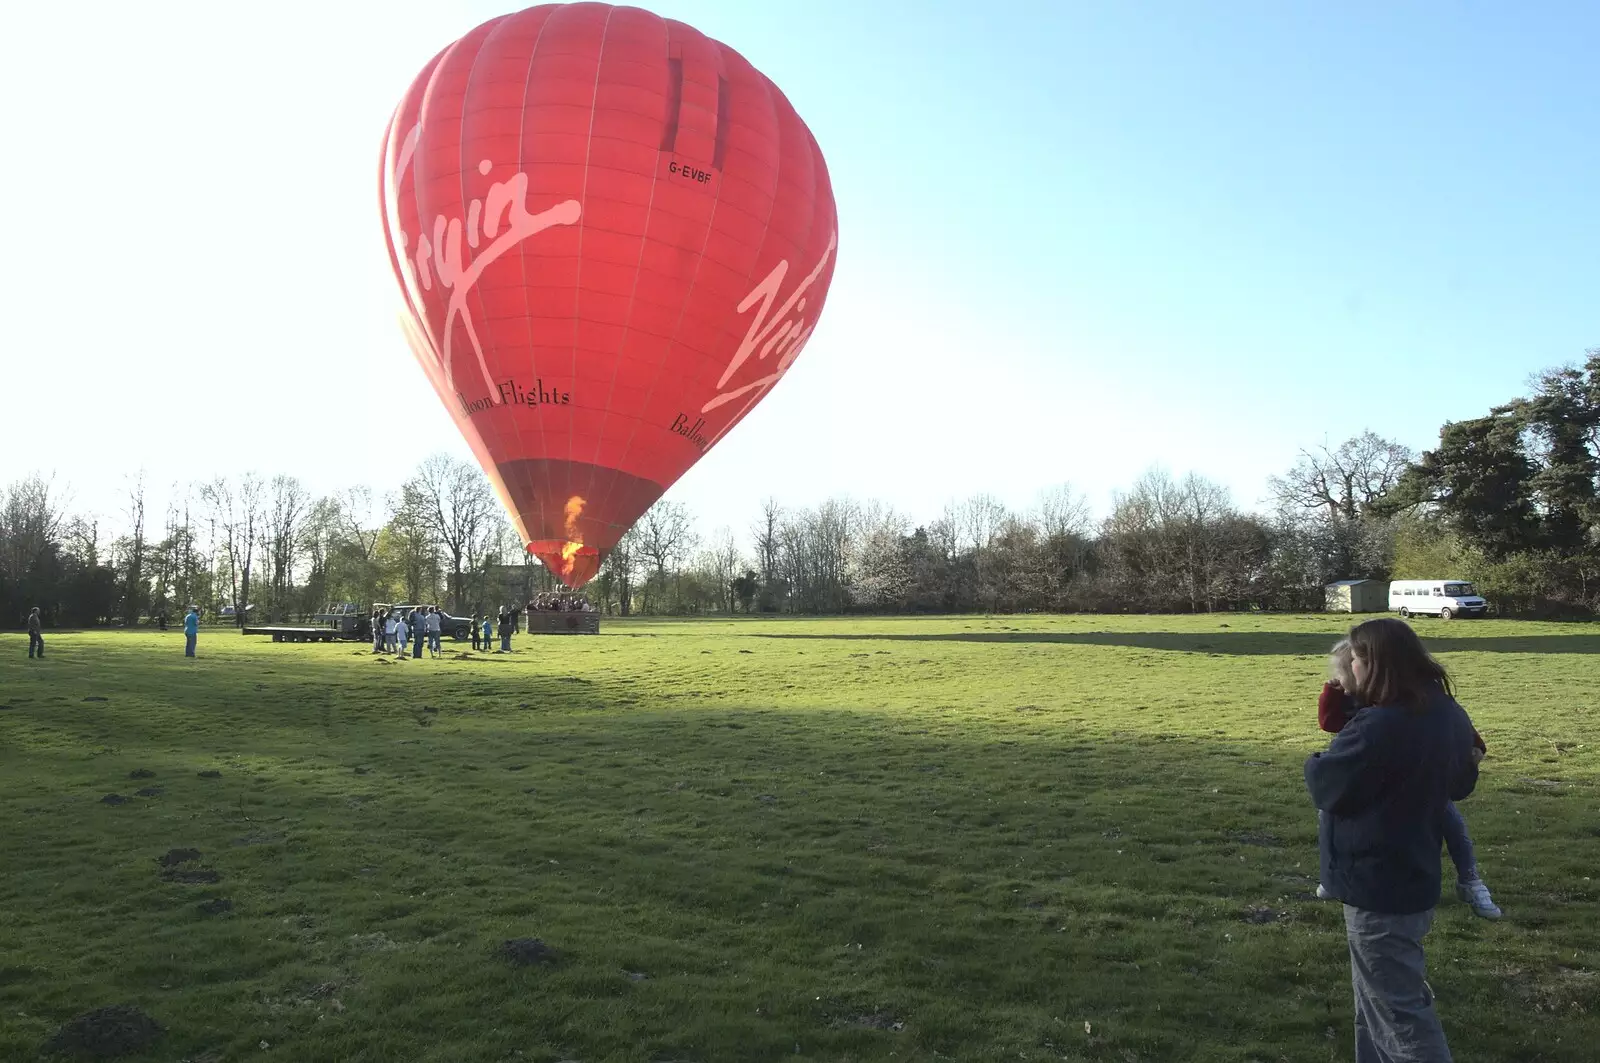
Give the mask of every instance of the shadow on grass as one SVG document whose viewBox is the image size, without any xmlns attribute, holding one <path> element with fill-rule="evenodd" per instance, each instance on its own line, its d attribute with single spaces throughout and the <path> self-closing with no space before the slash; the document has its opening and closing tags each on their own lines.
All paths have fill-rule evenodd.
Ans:
<svg viewBox="0 0 1600 1063">
<path fill-rule="evenodd" d="M 1269 655 L 1320 655 L 1326 653 L 1340 635 L 1326 632 L 1199 632 L 1195 633 L 1110 631 L 1084 632 L 1015 631 L 993 632 L 968 631 L 915 633 L 865 632 L 839 633 L 752 633 L 749 637 L 786 640 L 1050 644 L 1129 647 L 1180 652 L 1246 656 Z M 1472 652 L 1570 654 L 1600 654 L 1600 633 L 1473 637 L 1435 637 L 1422 630 L 1423 641 L 1433 653 Z"/>
<path fill-rule="evenodd" d="M 493 697 L 473 730 L 419 727 L 406 691 L 369 690 L 369 708 L 322 732 L 315 706 L 284 689 L 225 719 L 229 748 L 284 761 L 251 781 L 254 803 L 229 812 L 245 787 L 231 770 L 211 787 L 175 777 L 161 803 L 102 808 L 93 796 L 148 759 L 217 741 L 194 732 L 209 708 L 179 706 L 157 736 L 150 714 L 85 711 L 121 749 L 86 762 L 65 742 L 28 752 L 26 773 L 74 787 L 81 800 L 12 799 L 0 864 L 32 871 L 0 878 L 0 907 L 27 916 L 0 944 L 30 976 L 0 984 L 0 1007 L 60 1021 L 64 985 L 150 995 L 173 1031 L 162 1060 L 213 1046 L 242 1057 L 261 1035 L 251 1027 L 217 1045 L 207 1041 L 258 1000 L 348 979 L 356 1006 L 339 1018 L 293 1026 L 297 1058 L 369 1060 L 347 1046 L 381 1039 L 398 1059 L 505 1058 L 541 1030 L 540 1057 L 708 1059 L 1036 1058 L 1063 1042 L 1082 1015 L 1096 1030 L 1092 1058 L 1198 1060 L 1222 1043 L 1259 1043 L 1263 1057 L 1313 1058 L 1328 1025 L 1348 1026 L 1348 974 L 1336 908 L 1313 901 L 1315 817 L 1300 781 L 1301 752 L 1276 743 L 1183 737 L 1087 738 L 1046 710 L 1016 711 L 1016 726 L 833 708 L 522 712 Z M 1502 989 L 1486 960 L 1433 975 L 1455 998 L 1445 1022 L 1485 1039 L 1489 1058 L 1513 1058 L 1540 1018 Z M 237 911 L 225 921 L 204 921 L 186 892 L 157 878 L 154 857 L 177 845 L 199 848 L 220 872 Z M 560 969 L 517 975 L 489 957 L 502 938 L 534 933 L 571 957 Z M 559 709 L 590 708 L 609 688 L 519 677 Z M 1577 819 L 1518 844 L 1518 857 L 1536 864 L 1579 843 Z M 1595 938 L 1584 908 L 1548 906 L 1540 912 L 1579 949 Z M 115 982 L 94 967 L 99 945 L 126 942 Z M 207 992 L 163 992 L 175 972 L 204 971 Z M 37 1017 L 0 1050 L 37 1046 L 50 1025 Z M 291 771 L 293 758 L 317 755 L 339 771 Z M 1577 1017 L 1568 1041 L 1581 1044 L 1594 1019 Z M 1484 847 L 1506 839 L 1486 824 L 1476 828 Z M 1440 918 L 1444 933 L 1468 919 L 1459 909 Z M 481 1015 L 515 1015 L 501 1031 Z"/>
</svg>

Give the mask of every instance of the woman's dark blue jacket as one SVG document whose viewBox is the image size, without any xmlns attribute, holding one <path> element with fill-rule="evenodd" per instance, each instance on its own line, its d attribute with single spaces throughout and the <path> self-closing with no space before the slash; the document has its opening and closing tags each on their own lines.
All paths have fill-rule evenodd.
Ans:
<svg viewBox="0 0 1600 1063">
<path fill-rule="evenodd" d="M 1440 897 L 1442 830 L 1446 803 L 1465 799 L 1475 788 L 1478 772 L 1472 755 L 1474 728 L 1465 710 L 1441 689 L 1420 709 L 1392 706 L 1365 707 L 1335 736 L 1326 751 L 1314 754 L 1305 762 L 1304 777 L 1314 805 L 1326 813 L 1321 832 L 1322 884 L 1333 896 L 1354 907 L 1387 914 L 1412 914 L 1435 908 Z"/>
</svg>

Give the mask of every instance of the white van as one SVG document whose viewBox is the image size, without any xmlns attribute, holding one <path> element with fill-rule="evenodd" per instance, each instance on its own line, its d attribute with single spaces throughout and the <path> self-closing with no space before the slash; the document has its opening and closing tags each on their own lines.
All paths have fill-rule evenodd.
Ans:
<svg viewBox="0 0 1600 1063">
<path fill-rule="evenodd" d="M 1478 617 L 1486 614 L 1487 604 L 1470 582 L 1459 580 L 1394 580 L 1389 585 L 1389 608 L 1404 617 L 1415 615 L 1437 616 L 1446 620 L 1456 617 Z"/>
</svg>

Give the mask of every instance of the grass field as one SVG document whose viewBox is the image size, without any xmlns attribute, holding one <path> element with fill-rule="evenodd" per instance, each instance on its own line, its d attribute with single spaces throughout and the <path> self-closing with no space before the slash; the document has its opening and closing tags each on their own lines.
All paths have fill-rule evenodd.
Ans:
<svg viewBox="0 0 1600 1063">
<path fill-rule="evenodd" d="M 1315 819 L 1300 777 L 1303 757 L 1323 744 L 1313 706 L 1337 618 L 1223 616 L 608 623 L 600 638 L 517 638 L 516 653 L 390 663 L 354 645 L 292 645 L 206 630 L 198 660 L 183 659 L 181 634 L 55 634 L 44 662 L 27 662 L 22 636 L 0 635 L 0 1060 L 31 1059 L 64 1021 L 105 1004 L 136 1004 L 166 1028 L 144 1061 L 362 1061 L 877 1060 L 1315 1061 L 1353 1058 L 1348 963 L 1339 908 L 1315 900 Z M 1441 905 L 1429 945 L 1430 976 L 1458 1061 L 1591 1061 L 1600 1038 L 1600 808 L 1599 629 L 1577 625 L 1419 620 L 1490 746 L 1477 793 L 1462 805 L 1505 920 L 1483 922 L 1453 899 Z M 498 951 L 515 938 L 540 938 L 554 954 L 519 966 Z M 178 847 L 200 856 L 164 869 L 158 859 Z"/>
</svg>

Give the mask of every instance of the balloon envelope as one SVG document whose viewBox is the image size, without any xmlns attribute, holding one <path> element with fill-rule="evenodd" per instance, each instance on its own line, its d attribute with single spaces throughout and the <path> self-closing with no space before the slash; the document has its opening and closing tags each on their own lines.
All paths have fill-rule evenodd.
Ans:
<svg viewBox="0 0 1600 1063">
<path fill-rule="evenodd" d="M 571 586 L 581 586 L 637 518 L 759 402 L 799 356 L 824 306 L 837 248 L 836 212 L 827 168 L 813 136 L 779 89 L 736 52 L 687 26 L 636 8 L 580 3 L 538 6 L 486 22 L 444 49 L 419 73 L 395 113 L 382 146 L 381 195 L 385 233 L 405 303 L 402 319 L 412 350 L 488 475 L 529 549 Z"/>
</svg>

